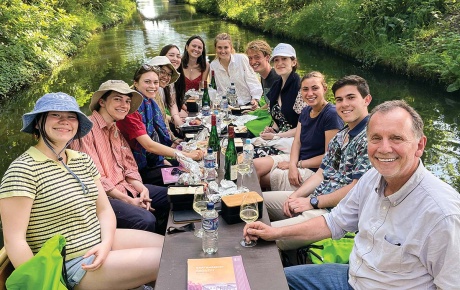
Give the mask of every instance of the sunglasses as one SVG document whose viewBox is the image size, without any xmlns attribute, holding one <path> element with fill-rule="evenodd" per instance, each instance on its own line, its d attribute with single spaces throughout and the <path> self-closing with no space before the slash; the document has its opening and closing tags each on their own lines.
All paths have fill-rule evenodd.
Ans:
<svg viewBox="0 0 460 290">
<path fill-rule="evenodd" d="M 144 64 L 136 71 L 136 75 L 142 74 L 146 72 L 153 71 L 158 74 L 162 73 L 161 72 L 161 69 L 157 66 L 153 66 L 148 64 Z"/>
<path fill-rule="evenodd" d="M 179 175 L 183 173 L 183 171 L 178 168 L 173 168 L 171 171 L 171 175 L 175 175 L 173 176 Z"/>
</svg>

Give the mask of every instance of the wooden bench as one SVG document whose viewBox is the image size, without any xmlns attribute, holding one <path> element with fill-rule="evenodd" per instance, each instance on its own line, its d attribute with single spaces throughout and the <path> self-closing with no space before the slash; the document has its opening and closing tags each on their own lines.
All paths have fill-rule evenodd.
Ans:
<svg viewBox="0 0 460 290">
<path fill-rule="evenodd" d="M 5 284 L 6 280 L 12 272 L 14 269 L 7 256 L 5 248 L 0 249 L 0 290 L 4 290 L 6 289 Z"/>
</svg>

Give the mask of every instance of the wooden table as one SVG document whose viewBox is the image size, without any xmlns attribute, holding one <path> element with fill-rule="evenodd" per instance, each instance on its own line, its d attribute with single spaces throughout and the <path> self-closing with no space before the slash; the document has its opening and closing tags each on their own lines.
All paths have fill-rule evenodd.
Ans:
<svg viewBox="0 0 460 290">
<path fill-rule="evenodd" d="M 278 249 L 275 242 L 259 241 L 255 247 L 247 248 L 240 246 L 239 242 L 242 238 L 244 223 L 240 223 L 229 225 L 219 216 L 219 233 L 218 252 L 213 255 L 206 255 L 202 250 L 201 239 L 194 236 L 193 232 L 184 232 L 172 234 L 166 234 L 165 237 L 159 272 L 155 288 L 159 290 L 182 290 L 187 288 L 187 259 L 196 258 L 226 257 L 238 255 L 242 256 L 244 265 L 250 285 L 252 290 L 272 289 L 281 290 L 288 289 L 288 287 L 279 255 Z M 262 193 L 254 169 L 253 172 L 249 177 L 245 177 L 245 185 L 251 190 Z M 263 215 L 260 220 L 267 224 L 270 224 L 267 211 L 264 205 Z M 170 217 L 168 227 L 171 225 L 176 226 Z"/>
</svg>

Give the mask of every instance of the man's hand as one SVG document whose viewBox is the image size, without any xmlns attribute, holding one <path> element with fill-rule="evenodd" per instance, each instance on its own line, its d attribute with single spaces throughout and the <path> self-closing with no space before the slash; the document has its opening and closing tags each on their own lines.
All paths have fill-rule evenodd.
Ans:
<svg viewBox="0 0 460 290">
<path fill-rule="evenodd" d="M 257 222 L 247 224 L 244 228 L 243 233 L 243 235 L 246 241 L 255 240 L 255 241 L 260 238 L 261 238 L 268 241 L 272 241 L 276 239 L 277 239 L 276 232 L 277 234 L 277 229 L 267 225 L 261 222 L 257 221 Z"/>
<path fill-rule="evenodd" d="M 139 195 L 139 197 L 141 200 L 142 205 L 140 206 L 148 210 L 150 210 L 151 205 L 151 201 L 152 201 L 149 196 L 149 192 L 147 188 L 142 184 L 143 189 L 142 190 Z"/>
<path fill-rule="evenodd" d="M 294 214 L 299 214 L 305 211 L 307 211 L 313 209 L 313 208 L 310 202 L 310 198 L 308 197 L 305 198 L 301 197 L 302 198 L 298 198 L 290 199 L 288 200 L 290 211 Z"/>
</svg>

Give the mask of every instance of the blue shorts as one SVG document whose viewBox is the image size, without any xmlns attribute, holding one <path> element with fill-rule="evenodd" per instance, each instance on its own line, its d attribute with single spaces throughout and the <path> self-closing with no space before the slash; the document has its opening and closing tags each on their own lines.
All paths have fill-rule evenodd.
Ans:
<svg viewBox="0 0 460 290">
<path fill-rule="evenodd" d="M 71 287 L 75 287 L 78 283 L 79 284 L 82 279 L 86 273 L 86 271 L 82 269 L 82 264 L 86 264 L 87 265 L 92 263 L 95 258 L 95 254 L 90 256 L 86 258 L 80 257 L 78 257 L 65 262 L 65 265 L 67 273 L 68 282 Z"/>
</svg>

